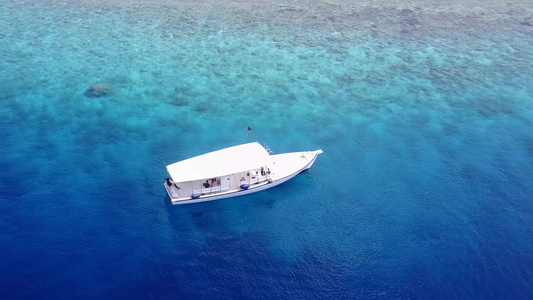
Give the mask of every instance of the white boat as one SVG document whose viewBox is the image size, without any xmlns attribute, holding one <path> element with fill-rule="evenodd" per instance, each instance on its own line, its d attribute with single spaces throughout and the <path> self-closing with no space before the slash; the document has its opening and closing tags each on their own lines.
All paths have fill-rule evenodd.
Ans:
<svg viewBox="0 0 533 300">
<path fill-rule="evenodd" d="M 273 155 L 270 149 L 255 142 L 231 147 L 201 155 L 171 164 L 166 167 L 171 179 L 167 178 L 164 185 L 171 203 L 176 205 L 194 203 L 215 200 L 244 195 L 264 190 L 278 185 L 309 169 L 315 161 L 318 154 L 324 153 L 322 150 L 277 154 Z"/>
</svg>

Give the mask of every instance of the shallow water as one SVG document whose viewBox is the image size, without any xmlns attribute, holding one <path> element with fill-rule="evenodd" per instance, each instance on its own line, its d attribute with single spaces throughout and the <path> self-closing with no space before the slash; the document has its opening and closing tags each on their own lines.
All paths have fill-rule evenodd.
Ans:
<svg viewBox="0 0 533 300">
<path fill-rule="evenodd" d="M 353 298 L 436 298 L 527 299 L 533 297 L 532 278 L 533 168 L 533 30 L 525 17 L 508 23 L 509 17 L 475 18 L 434 13 L 454 26 L 432 21 L 427 11 L 369 7 L 363 10 L 387 17 L 374 24 L 356 26 L 347 15 L 328 20 L 323 7 L 263 10 L 245 19 L 246 7 L 220 5 L 186 10 L 187 5 L 74 3 L 18 1 L 1 1 L 0 64 L 0 167 L 0 270 L 0 294 L 4 299 L 43 298 L 163 298 L 167 299 L 230 298 L 348 299 Z M 252 141 L 268 144 L 276 153 L 321 149 L 325 150 L 311 170 L 278 187 L 253 195 L 206 203 L 171 207 L 162 187 L 166 164 L 205 152 Z M 112 90 L 107 97 L 91 98 L 83 95 L 90 85 L 107 82 Z M 248 137 L 246 127 L 254 128 Z"/>
</svg>

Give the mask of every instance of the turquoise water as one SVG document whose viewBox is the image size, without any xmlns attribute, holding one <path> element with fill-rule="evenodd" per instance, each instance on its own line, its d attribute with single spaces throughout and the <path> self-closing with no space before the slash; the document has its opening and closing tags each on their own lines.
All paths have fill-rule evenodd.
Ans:
<svg viewBox="0 0 533 300">
<path fill-rule="evenodd" d="M 206 298 L 300 299 L 403 298 L 436 298 L 527 299 L 532 297 L 533 180 L 533 28 L 524 23 L 430 30 L 408 18 L 406 28 L 366 28 L 306 26 L 298 22 L 290 25 L 262 20 L 250 23 L 200 15 L 167 5 L 140 5 L 124 6 L 1 0 L 0 65 L 0 167 L 0 279 L 0 294 L 4 299 L 141 298 L 193 299 Z M 170 206 L 162 185 L 167 164 L 205 152 L 252 141 L 268 144 L 276 153 L 321 149 L 325 150 L 311 170 L 285 184 L 258 194 L 196 205 Z M 111 89 L 109 96 L 92 98 L 83 95 L 91 85 L 107 82 Z M 402 19 L 411 12 L 397 11 Z"/>
</svg>

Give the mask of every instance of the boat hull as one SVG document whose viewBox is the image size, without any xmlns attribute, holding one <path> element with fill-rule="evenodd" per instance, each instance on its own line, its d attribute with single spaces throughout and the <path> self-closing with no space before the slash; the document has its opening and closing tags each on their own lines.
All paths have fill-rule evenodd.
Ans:
<svg viewBox="0 0 533 300">
<path fill-rule="evenodd" d="M 307 152 L 290 153 L 277 155 L 273 155 L 273 164 L 271 168 L 273 171 L 274 179 L 264 183 L 255 186 L 251 186 L 247 189 L 230 190 L 222 193 L 203 195 L 198 196 L 194 198 L 184 199 L 173 198 L 172 195 L 171 189 L 168 185 L 164 184 L 165 189 L 172 205 L 176 205 L 197 203 L 217 200 L 246 195 L 262 191 L 279 185 L 291 179 L 309 169 L 314 163 L 318 155 L 322 153 L 322 149 L 317 151 Z M 287 166 L 287 161 L 294 157 L 304 158 L 305 160 L 298 164 Z M 283 167 L 278 166 L 283 165 Z"/>
</svg>

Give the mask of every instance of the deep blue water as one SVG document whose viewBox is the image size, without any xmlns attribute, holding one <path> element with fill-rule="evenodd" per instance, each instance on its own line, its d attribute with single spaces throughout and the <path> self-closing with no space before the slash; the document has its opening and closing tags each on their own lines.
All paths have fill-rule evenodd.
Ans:
<svg viewBox="0 0 533 300">
<path fill-rule="evenodd" d="M 392 299 L 533 299 L 533 28 L 524 23 L 500 28 L 468 28 L 420 34 L 387 35 L 371 30 L 336 31 L 326 28 L 262 24 L 246 27 L 218 19 L 172 19 L 173 9 L 158 5 L 122 7 L 17 0 L 0 2 L 0 213 L 0 299 Z M 193 205 L 169 206 L 163 186 L 165 165 L 204 152 L 253 141 L 269 144 L 275 153 L 324 149 L 311 170 L 278 187 L 253 195 Z M 107 82 L 113 91 L 107 97 L 89 98 L 83 94 L 90 85 Z M 248 137 L 246 126 L 254 128 Z"/>
</svg>

